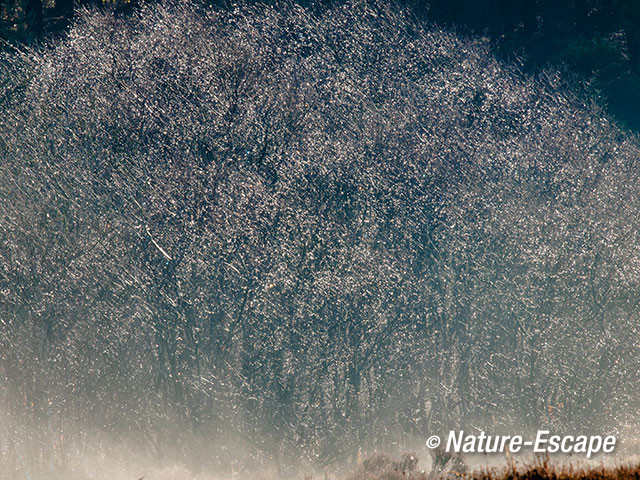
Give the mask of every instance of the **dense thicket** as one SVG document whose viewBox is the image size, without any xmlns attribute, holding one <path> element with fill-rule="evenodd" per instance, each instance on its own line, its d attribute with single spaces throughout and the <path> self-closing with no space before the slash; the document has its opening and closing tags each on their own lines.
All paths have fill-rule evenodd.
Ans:
<svg viewBox="0 0 640 480">
<path fill-rule="evenodd" d="M 417 25 L 396 11 L 360 1 L 317 16 L 296 6 L 205 10 L 186 4 L 148 8 L 128 19 L 94 12 L 80 18 L 65 40 L 35 52 L 4 56 L 0 78 L 0 360 L 4 471 L 61 462 L 90 440 L 86 432 L 136 439 L 151 453 L 216 468 L 231 468 L 237 443 L 262 456 L 308 458 L 322 465 L 358 448 L 369 449 L 455 427 L 484 427 L 491 431 L 552 426 L 557 432 L 611 429 L 634 420 L 638 407 L 639 343 L 640 217 L 638 145 L 589 102 L 570 92 L 554 73 L 531 79 L 497 62 L 485 45 Z"/>
</svg>

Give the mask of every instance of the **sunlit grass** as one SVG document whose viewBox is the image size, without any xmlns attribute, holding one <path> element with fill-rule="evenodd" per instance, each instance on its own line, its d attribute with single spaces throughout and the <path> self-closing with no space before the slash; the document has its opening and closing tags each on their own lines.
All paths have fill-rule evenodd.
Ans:
<svg viewBox="0 0 640 480">
<path fill-rule="evenodd" d="M 547 458 L 541 458 L 534 462 L 520 465 L 511 463 L 501 467 L 483 468 L 451 468 L 445 467 L 441 472 L 433 472 L 420 468 L 417 457 L 410 454 L 403 455 L 400 459 L 392 459 L 385 455 L 379 454 L 368 458 L 356 467 L 351 474 L 346 476 L 346 480 L 421 480 L 444 479 L 495 480 L 536 480 L 541 479 L 564 480 L 585 480 L 589 479 L 608 480 L 640 479 L 640 463 L 622 464 L 614 466 L 602 464 L 581 465 L 575 462 L 568 463 L 558 460 Z M 306 477 L 310 480 L 314 477 Z"/>
</svg>

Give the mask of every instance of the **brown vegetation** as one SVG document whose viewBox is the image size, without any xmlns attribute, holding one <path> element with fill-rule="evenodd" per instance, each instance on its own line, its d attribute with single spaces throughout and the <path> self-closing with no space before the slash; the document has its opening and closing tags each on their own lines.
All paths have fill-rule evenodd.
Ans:
<svg viewBox="0 0 640 480">
<path fill-rule="evenodd" d="M 478 470 L 462 473 L 452 469 L 444 469 L 439 472 L 426 472 L 418 467 L 418 458 L 413 454 L 405 454 L 397 462 L 385 455 L 377 454 L 365 460 L 347 480 L 426 480 L 462 478 L 472 480 L 591 480 L 615 480 L 640 479 L 640 464 L 632 465 L 620 465 L 615 467 L 593 466 L 560 465 L 551 463 L 548 459 L 522 467 L 513 466 L 500 469 Z"/>
<path fill-rule="evenodd" d="M 640 465 L 621 465 L 616 467 L 594 466 L 554 465 L 544 460 L 543 462 L 527 466 L 524 468 L 509 468 L 508 470 L 476 472 L 469 477 L 475 480 L 533 480 L 542 479 L 565 480 L 615 480 L 640 479 Z"/>
</svg>

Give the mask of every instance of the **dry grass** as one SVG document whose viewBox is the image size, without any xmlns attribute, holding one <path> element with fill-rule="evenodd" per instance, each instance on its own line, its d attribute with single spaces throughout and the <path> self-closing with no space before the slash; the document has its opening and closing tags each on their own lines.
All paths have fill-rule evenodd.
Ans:
<svg viewBox="0 0 640 480">
<path fill-rule="evenodd" d="M 388 456 L 377 454 L 363 461 L 351 475 L 347 476 L 345 480 L 437 480 L 441 479 L 496 480 L 629 480 L 640 480 L 640 464 L 629 466 L 620 465 L 616 467 L 594 466 L 554 465 L 548 459 L 529 465 L 521 467 L 506 467 L 501 469 L 477 470 L 466 473 L 447 468 L 437 473 L 424 472 L 418 468 L 418 458 L 412 454 L 405 454 L 398 460 L 392 460 Z"/>
<path fill-rule="evenodd" d="M 527 466 L 523 468 L 510 468 L 501 470 L 493 470 L 482 472 L 475 472 L 467 478 L 474 480 L 540 480 L 544 479 L 553 480 L 640 480 L 640 464 L 632 465 L 622 465 L 615 467 L 596 466 L 580 467 L 572 465 L 553 465 L 547 459 L 539 463 Z"/>
</svg>

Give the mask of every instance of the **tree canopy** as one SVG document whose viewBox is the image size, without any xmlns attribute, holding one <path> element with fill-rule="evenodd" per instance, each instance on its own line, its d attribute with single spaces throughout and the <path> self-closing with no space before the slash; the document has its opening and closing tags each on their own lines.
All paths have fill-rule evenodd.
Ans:
<svg viewBox="0 0 640 480">
<path fill-rule="evenodd" d="M 184 2 L 146 6 L 129 16 L 97 11 L 80 13 L 66 37 L 41 49 L 6 53 L 0 63 L 0 382 L 2 450 L 21 453 L 3 457 L 9 472 L 74 462 L 74 455 L 112 435 L 162 459 L 174 459 L 212 469 L 231 469 L 239 459 L 229 445 L 243 445 L 254 460 L 294 458 L 324 466 L 359 448 L 371 450 L 454 427 L 481 426 L 489 430 L 551 426 L 557 431 L 615 430 L 634 421 L 638 410 L 640 237 L 639 147 L 636 138 L 620 129 L 587 95 L 550 70 L 533 77 L 496 58 L 485 42 L 423 25 L 403 10 L 365 2 L 350 3 L 319 13 L 291 4 L 220 9 Z"/>
<path fill-rule="evenodd" d="M 398 0 L 417 20 L 426 21 L 489 41 L 500 54 L 509 61 L 518 60 L 530 73 L 538 73 L 546 67 L 561 68 L 590 84 L 593 94 L 600 96 L 599 103 L 607 106 L 607 111 L 628 127 L 639 130 L 640 123 L 640 4 L 634 0 L 414 0 Z M 5 0 L 0 6 L 0 38 L 15 43 L 31 43 L 58 36 L 67 29 L 76 14 L 86 8 L 110 9 L 118 15 L 130 15 L 143 5 L 155 5 L 157 0 Z M 345 0 L 297 0 L 296 3 L 314 12 L 325 12 L 334 6 L 343 4 Z M 231 9 L 235 3 L 225 0 L 197 0 L 200 4 Z M 268 0 L 261 2 L 281 9 L 281 2 Z M 257 3 L 253 0 L 243 0 L 248 4 Z"/>
</svg>

